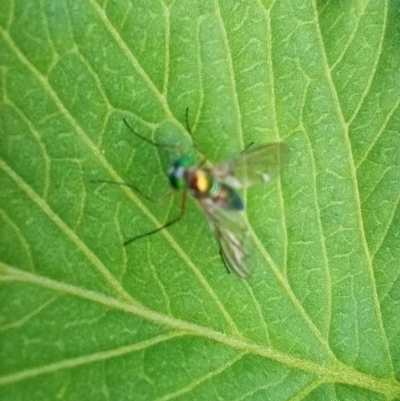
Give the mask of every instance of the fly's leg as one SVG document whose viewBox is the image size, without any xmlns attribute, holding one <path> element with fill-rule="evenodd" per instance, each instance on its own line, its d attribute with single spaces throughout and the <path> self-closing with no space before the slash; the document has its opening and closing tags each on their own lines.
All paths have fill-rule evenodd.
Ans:
<svg viewBox="0 0 400 401">
<path fill-rule="evenodd" d="M 227 263 L 223 252 L 221 246 L 219 249 L 219 252 L 221 259 L 222 260 L 224 265 L 226 269 L 229 274 L 231 273 L 231 270 L 229 268 Z"/>
<path fill-rule="evenodd" d="M 125 246 L 137 240 L 154 234 L 173 225 L 181 220 L 184 215 L 185 210 L 186 206 L 187 193 L 186 191 L 182 193 L 181 204 L 181 209 L 179 215 L 162 226 L 158 228 L 143 234 L 131 238 L 123 243 L 124 247 Z"/>
<path fill-rule="evenodd" d="M 195 148 L 203 157 L 203 158 L 202 162 L 198 165 L 202 166 L 206 163 L 208 159 L 205 157 L 205 153 L 199 148 L 193 136 L 193 134 L 190 127 L 189 120 L 189 109 L 187 106 L 186 110 L 185 115 L 186 128 L 192 139 L 194 149 Z M 241 154 L 245 153 L 248 149 L 254 145 L 254 142 L 250 142 L 241 153 Z"/>
<path fill-rule="evenodd" d="M 159 143 L 149 139 L 137 133 L 129 124 L 125 118 L 123 118 L 123 120 L 128 129 L 136 136 L 147 143 L 153 146 L 161 148 L 169 148 L 173 149 L 179 153 L 179 154 L 183 154 L 183 149 L 177 145 L 168 144 L 164 143 Z"/>
<path fill-rule="evenodd" d="M 244 154 L 248 149 L 254 145 L 254 142 L 250 142 L 241 153 L 242 154 Z"/>
<path fill-rule="evenodd" d="M 135 186 L 131 184 L 106 180 L 92 180 L 91 183 L 102 183 L 126 186 L 132 189 L 136 192 L 141 196 L 150 201 L 159 203 L 163 201 L 167 198 L 176 193 L 175 190 L 171 190 L 166 193 L 159 198 L 155 198 L 145 194 L 141 191 Z M 186 203 L 186 192 L 183 192 L 180 214 L 175 218 L 164 225 L 163 226 L 151 231 L 144 234 L 139 235 L 128 240 L 123 243 L 124 246 L 136 240 L 147 236 L 155 233 L 159 231 L 172 225 L 177 222 L 183 217 L 185 209 Z"/>
<path fill-rule="evenodd" d="M 185 115 L 186 128 L 188 132 L 192 138 L 193 140 L 193 136 L 189 123 L 189 108 L 187 107 L 186 106 Z"/>
<path fill-rule="evenodd" d="M 187 106 L 185 113 L 185 119 L 187 132 L 188 132 L 192 140 L 193 147 L 195 148 L 197 152 L 201 155 L 203 160 L 202 161 L 200 164 L 200 166 L 204 165 L 208 159 L 207 158 L 205 155 L 205 153 L 201 150 L 196 141 L 193 135 L 192 131 L 190 127 L 189 120 L 189 109 Z"/>
<path fill-rule="evenodd" d="M 124 186 L 126 186 L 132 189 L 142 197 L 152 202 L 158 203 L 162 202 L 166 198 L 170 197 L 170 196 L 176 192 L 173 190 L 168 191 L 168 192 L 161 196 L 157 198 L 153 197 L 142 192 L 139 188 L 134 185 L 129 183 L 119 182 L 108 180 L 102 180 L 98 179 L 100 180 L 93 180 L 89 181 L 92 183 L 109 184 Z"/>
</svg>

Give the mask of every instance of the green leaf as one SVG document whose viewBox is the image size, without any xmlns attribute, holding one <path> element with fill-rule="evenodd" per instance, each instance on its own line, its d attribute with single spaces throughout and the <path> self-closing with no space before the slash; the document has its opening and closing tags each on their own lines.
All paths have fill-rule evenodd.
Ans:
<svg viewBox="0 0 400 401">
<path fill-rule="evenodd" d="M 170 400 L 400 400 L 400 132 L 400 24 L 400 10 L 397 1 L 207 1 L 71 1 L 1 1 L 0 6 L 0 278 L 0 392 L 2 400 Z M 173 148 L 156 148 L 134 136 L 123 123 L 124 116 L 137 134 L 190 152 L 194 146 L 185 125 L 185 108 L 196 145 L 213 162 L 235 155 L 249 145 L 283 140 L 291 149 L 291 161 L 276 182 L 246 190 L 247 213 L 256 246 L 254 272 L 247 281 L 226 272 L 206 220 L 195 201 L 189 201 L 184 218 L 176 225 L 124 247 L 122 243 L 133 236 L 156 229 L 179 213 L 179 195 L 152 202 L 128 187 L 95 183 L 94 179 L 131 183 L 150 196 L 159 197 L 170 191 L 165 171 L 177 153 Z"/>
</svg>

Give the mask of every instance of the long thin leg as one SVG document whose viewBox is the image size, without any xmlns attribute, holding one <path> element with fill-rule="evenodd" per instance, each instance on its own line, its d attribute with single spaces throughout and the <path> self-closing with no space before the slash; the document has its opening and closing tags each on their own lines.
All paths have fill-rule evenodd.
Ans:
<svg viewBox="0 0 400 401">
<path fill-rule="evenodd" d="M 226 269 L 229 274 L 231 273 L 231 270 L 229 268 L 227 263 L 223 252 L 221 247 L 220 246 L 219 253 L 221 258 Z"/>
<path fill-rule="evenodd" d="M 187 106 L 186 110 L 185 115 L 186 128 L 191 137 L 193 146 L 196 150 L 202 157 L 202 160 L 200 164 L 198 165 L 203 166 L 208 160 L 208 158 L 206 157 L 204 152 L 200 148 L 197 143 L 193 135 L 192 131 L 190 127 L 189 120 L 189 109 Z"/>
<path fill-rule="evenodd" d="M 193 140 L 193 135 L 190 127 L 189 120 L 189 109 L 190 108 L 186 107 L 185 116 L 186 128 L 188 132 L 192 138 Z"/>
<path fill-rule="evenodd" d="M 136 236 L 124 242 L 123 245 L 125 246 L 139 239 L 149 236 L 158 232 L 166 228 L 171 226 L 176 223 L 180 221 L 184 214 L 186 205 L 187 192 L 186 191 L 182 193 L 181 206 L 181 210 L 178 216 L 175 218 L 171 220 L 162 226 L 149 232 Z"/>
<path fill-rule="evenodd" d="M 182 153 L 182 149 L 179 146 L 175 145 L 162 143 L 158 143 L 147 138 L 141 135 L 134 131 L 125 118 L 123 118 L 124 123 L 133 134 L 142 140 L 151 145 L 162 148 L 171 148 L 177 150 L 180 154 Z"/>
<path fill-rule="evenodd" d="M 160 197 L 159 198 L 155 198 L 148 195 L 144 193 L 135 186 L 132 184 L 107 180 L 102 180 L 98 179 L 100 180 L 92 180 L 89 182 L 94 183 L 102 183 L 126 186 L 132 189 L 136 192 L 142 197 L 150 201 L 155 202 L 157 203 L 162 201 L 166 198 L 170 196 L 176 192 L 172 189 Z"/>
<path fill-rule="evenodd" d="M 241 154 L 245 153 L 250 147 L 254 145 L 254 142 L 250 142 L 245 148 L 242 152 L 241 150 Z"/>
<path fill-rule="evenodd" d="M 193 145 L 198 152 L 202 155 L 204 156 L 204 152 L 200 149 L 195 141 L 190 127 L 189 120 L 189 109 L 187 106 L 186 110 L 185 115 L 186 128 L 192 139 Z M 241 153 L 241 154 L 246 152 L 250 147 L 254 145 L 254 142 L 250 142 Z M 204 165 L 207 160 L 208 159 L 204 157 L 203 160 L 200 165 Z"/>
<path fill-rule="evenodd" d="M 200 166 L 204 165 L 207 161 L 208 159 L 204 156 L 205 154 L 198 146 L 194 138 L 190 127 L 189 120 L 189 109 L 187 106 L 186 110 L 185 115 L 186 128 L 192 139 L 193 145 L 196 150 L 203 156 L 203 159 L 201 163 L 200 162 Z M 242 154 L 246 152 L 250 147 L 254 145 L 254 142 L 250 142 L 241 153 Z"/>
</svg>

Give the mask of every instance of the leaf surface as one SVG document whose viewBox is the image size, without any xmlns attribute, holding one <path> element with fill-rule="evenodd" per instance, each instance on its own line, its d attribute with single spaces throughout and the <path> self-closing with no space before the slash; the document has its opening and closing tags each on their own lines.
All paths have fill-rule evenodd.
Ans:
<svg viewBox="0 0 400 401">
<path fill-rule="evenodd" d="M 234 400 L 400 400 L 400 204 L 400 51 L 400 11 L 396 1 L 188 1 L 28 1 L 0 2 L 0 278 L 0 390 L 2 400 L 106 399 L 119 400 Z M 253 275 L 246 281 L 226 272 L 208 225 L 195 201 L 189 201 L 184 218 L 176 225 L 124 247 L 122 242 L 163 225 L 179 213 L 180 195 L 161 197 L 170 190 L 165 172 L 178 153 L 189 152 L 199 163 L 205 157 L 214 163 L 233 156 L 250 144 L 282 141 L 291 149 L 290 163 L 273 183 L 250 188 L 243 193 L 255 246 Z M 155 203 L 126 186 L 94 183 L 95 179 L 131 183 L 147 195 L 162 199 Z M 169 147 L 155 147 L 132 134 L 123 122 L 124 117 L 138 134 Z M 186 108 L 191 133 L 186 128 Z"/>
</svg>

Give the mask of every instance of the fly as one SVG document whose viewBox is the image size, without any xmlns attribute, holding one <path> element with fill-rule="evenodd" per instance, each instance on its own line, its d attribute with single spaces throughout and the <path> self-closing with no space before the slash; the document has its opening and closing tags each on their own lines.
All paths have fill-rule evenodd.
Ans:
<svg viewBox="0 0 400 401">
<path fill-rule="evenodd" d="M 258 184 L 269 182 L 278 175 L 283 165 L 287 163 L 289 155 L 289 148 L 281 142 L 277 142 L 255 146 L 251 145 L 239 154 L 225 161 L 212 165 L 205 163 L 195 164 L 193 158 L 187 155 L 183 155 L 174 162 L 168 172 L 168 176 L 171 187 L 175 190 L 183 191 L 180 215 L 158 228 L 130 239 L 123 244 L 126 245 L 138 239 L 151 235 L 176 223 L 183 217 L 185 209 L 187 193 L 198 201 L 206 217 L 219 246 L 221 258 L 228 269 L 243 278 L 248 278 L 251 272 L 250 260 L 253 250 L 253 243 L 248 225 L 245 216 L 245 206 L 237 190 L 245 189 Z M 125 123 L 132 133 L 154 146 L 163 147 L 175 147 L 171 145 L 159 144 L 141 136 L 134 131 L 124 118 Z M 137 188 L 128 184 L 121 184 L 130 186 L 137 192 L 142 193 Z M 150 198 L 143 194 L 146 198 Z"/>
</svg>

